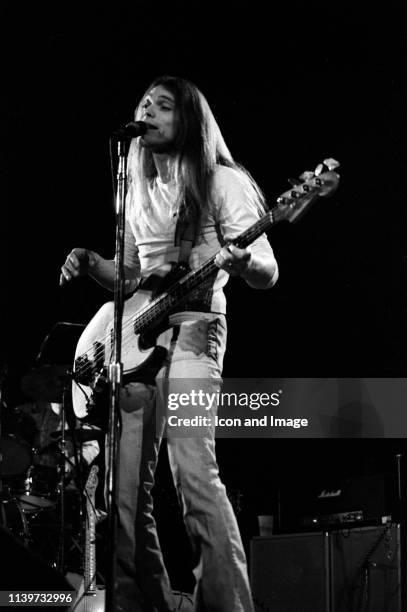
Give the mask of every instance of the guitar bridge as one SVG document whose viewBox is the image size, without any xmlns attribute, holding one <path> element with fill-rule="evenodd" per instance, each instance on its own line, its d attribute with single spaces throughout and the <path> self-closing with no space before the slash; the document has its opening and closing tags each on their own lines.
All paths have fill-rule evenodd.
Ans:
<svg viewBox="0 0 407 612">
<path fill-rule="evenodd" d="M 91 361 L 86 354 L 79 357 L 75 360 L 74 367 L 74 380 L 79 383 L 86 385 L 90 385 L 92 381 L 94 376 L 93 365 Z"/>
<path fill-rule="evenodd" d="M 95 384 L 95 379 L 104 368 L 105 355 L 104 346 L 101 342 L 93 342 L 93 359 L 90 359 L 87 353 L 82 355 L 75 360 L 75 381 L 84 385 L 91 386 Z"/>
</svg>

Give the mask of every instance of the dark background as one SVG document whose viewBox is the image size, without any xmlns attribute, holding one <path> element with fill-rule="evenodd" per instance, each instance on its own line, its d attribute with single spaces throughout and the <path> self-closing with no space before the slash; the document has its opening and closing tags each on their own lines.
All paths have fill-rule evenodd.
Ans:
<svg viewBox="0 0 407 612">
<path fill-rule="evenodd" d="M 202 89 L 213 109 L 234 157 L 248 168 L 265 192 L 270 206 L 288 186 L 287 180 L 331 156 L 340 161 L 341 187 L 332 199 L 319 201 L 297 225 L 281 224 L 268 233 L 280 266 L 279 284 L 269 292 L 252 291 L 238 278 L 228 284 L 229 342 L 224 371 L 226 377 L 364 376 L 383 377 L 406 376 L 406 224 L 405 201 L 406 17 L 403 3 L 311 2 L 142 2 L 25 6 L 12 2 L 1 3 L 2 104 L 1 309 L 1 359 L 8 369 L 4 394 L 12 407 L 22 402 L 21 379 L 31 367 L 43 339 L 56 321 L 86 322 L 109 295 L 86 278 L 61 289 L 58 285 L 59 269 L 70 249 L 84 245 L 108 257 L 113 255 L 114 229 L 108 138 L 112 130 L 132 119 L 133 108 L 149 83 L 156 76 L 167 72 L 190 78 Z M 392 467 L 394 452 L 404 448 L 404 440 L 220 440 L 217 448 L 226 485 L 239 496 L 250 521 L 257 513 L 273 510 L 275 482 L 332 473 L 353 474 Z"/>
</svg>

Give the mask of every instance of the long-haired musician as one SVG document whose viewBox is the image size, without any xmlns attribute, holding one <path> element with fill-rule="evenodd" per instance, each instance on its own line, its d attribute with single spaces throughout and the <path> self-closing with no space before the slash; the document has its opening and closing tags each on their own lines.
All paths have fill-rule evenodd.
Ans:
<svg viewBox="0 0 407 612">
<path fill-rule="evenodd" d="M 134 291 L 140 281 L 170 262 L 186 263 L 193 271 L 217 253 L 215 261 L 218 271 L 171 314 L 168 323 L 170 338 L 167 355 L 156 376 L 156 385 L 130 381 L 124 387 L 121 400 L 121 435 L 119 457 L 119 503 L 117 604 L 119 610 L 175 610 L 176 606 L 160 549 L 153 517 L 151 492 L 165 420 L 156 417 L 156 402 L 176 390 L 179 379 L 201 380 L 200 388 L 209 393 L 218 392 L 226 343 L 226 302 L 223 288 L 230 275 L 240 275 L 252 288 L 265 289 L 273 286 L 278 276 L 278 268 L 271 246 L 264 234 L 247 249 L 228 246 L 228 242 L 255 223 L 264 212 L 264 201 L 260 190 L 248 172 L 233 160 L 206 99 L 194 84 L 185 79 L 167 76 L 154 79 L 135 110 L 135 120 L 145 121 L 148 129 L 144 135 L 132 140 L 128 156 L 128 182 L 125 251 L 126 293 Z M 166 427 L 169 461 L 194 554 L 196 586 L 195 609 L 223 612 L 251 612 L 253 608 L 244 552 L 235 516 L 219 476 L 215 452 L 215 430 L 210 424 L 199 436 L 180 435 L 176 428 Z M 114 261 L 85 248 L 74 248 L 61 268 L 60 284 L 86 273 L 109 290 L 114 288 Z M 180 419 L 191 415 L 191 407 L 184 403 L 175 412 Z M 204 413 L 213 416 L 216 412 L 216 404 Z"/>
</svg>

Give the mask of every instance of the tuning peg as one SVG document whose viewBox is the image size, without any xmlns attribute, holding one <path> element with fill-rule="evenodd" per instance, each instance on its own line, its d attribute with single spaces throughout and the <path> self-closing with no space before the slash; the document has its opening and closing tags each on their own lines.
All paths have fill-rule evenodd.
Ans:
<svg viewBox="0 0 407 612">
<path fill-rule="evenodd" d="M 311 180 L 314 176 L 314 172 L 310 171 L 304 171 L 300 176 L 299 178 L 304 181 L 306 181 Z"/>
<path fill-rule="evenodd" d="M 324 166 L 330 171 L 334 170 L 336 168 L 340 165 L 338 161 L 332 158 L 328 158 L 323 161 L 323 163 L 318 165 L 315 170 L 315 175 L 318 176 L 323 172 Z"/>
<path fill-rule="evenodd" d="M 323 164 L 331 171 L 335 169 L 340 166 L 340 163 L 336 160 L 332 158 L 328 158 L 323 161 Z"/>
<path fill-rule="evenodd" d="M 293 178 L 287 178 L 288 182 L 293 186 L 297 186 L 301 184 L 301 181 L 299 179 Z"/>
<path fill-rule="evenodd" d="M 318 176 L 323 172 L 324 166 L 330 171 L 334 170 L 336 168 L 340 165 L 338 161 L 332 158 L 328 158 L 323 161 L 323 163 L 318 165 L 315 170 L 315 175 Z"/>
</svg>

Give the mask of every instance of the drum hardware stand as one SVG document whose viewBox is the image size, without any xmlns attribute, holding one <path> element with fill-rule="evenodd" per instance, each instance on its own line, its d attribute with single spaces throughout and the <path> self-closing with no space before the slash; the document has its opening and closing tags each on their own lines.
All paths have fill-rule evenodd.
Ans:
<svg viewBox="0 0 407 612">
<path fill-rule="evenodd" d="M 29 541 L 29 534 L 27 522 L 19 500 L 13 496 L 9 488 L 7 486 L 7 492 L 3 487 L 3 455 L 0 447 L 0 524 L 7 528 L 7 521 L 5 505 L 8 502 L 13 502 L 17 505 L 22 523 L 22 528 L 21 537 L 25 545 L 28 545 Z M 0 367 L 0 441 L 2 434 L 2 409 L 7 407 L 7 405 L 3 398 L 3 388 L 7 373 L 7 365 L 5 364 Z"/>
<path fill-rule="evenodd" d="M 59 474 L 59 516 L 60 522 L 58 546 L 57 564 L 57 568 L 61 574 L 65 574 L 65 534 L 64 530 L 65 522 L 65 461 L 66 439 L 66 435 L 65 428 L 66 424 L 65 407 L 65 396 L 67 389 L 65 386 L 63 393 L 63 401 L 61 409 L 61 438 L 59 443 L 60 447 Z"/>
<path fill-rule="evenodd" d="M 0 369 L 0 441 L 2 436 L 2 411 L 3 407 L 8 407 L 3 399 L 3 384 L 6 376 L 7 370 L 7 365 L 2 365 Z M 0 504 L 3 505 L 3 500 L 10 496 L 3 492 L 3 455 L 0 448 Z M 1 510 L 2 514 L 4 510 L 2 506 Z"/>
<path fill-rule="evenodd" d="M 2 436 L 2 408 L 7 406 L 3 399 L 3 385 L 5 378 L 7 370 L 7 365 L 2 365 L 0 369 L 0 441 Z M 2 466 L 3 458 L 2 453 L 0 448 L 0 503 L 3 499 L 3 486 L 2 477 L 3 473 Z"/>
<path fill-rule="evenodd" d="M 67 419 L 67 412 L 70 406 L 70 399 L 72 375 L 68 373 L 67 379 L 64 384 L 63 399 L 61 409 L 61 432 L 59 456 L 59 486 L 58 490 L 59 496 L 59 533 L 57 563 L 57 568 L 63 575 L 65 572 L 65 497 L 66 475 L 66 427 L 67 423 L 72 435 L 74 454 L 74 463 L 77 470 L 78 486 L 80 493 L 80 524 L 82 524 L 83 512 L 82 481 L 82 474 L 80 464 L 78 457 L 78 450 L 76 442 L 74 421 L 71 421 L 71 417 L 76 418 L 72 414 Z"/>
</svg>

